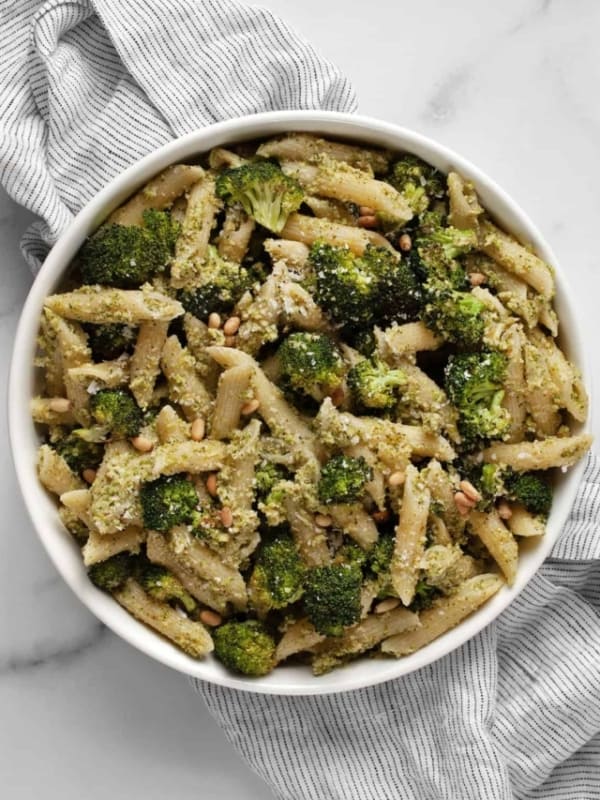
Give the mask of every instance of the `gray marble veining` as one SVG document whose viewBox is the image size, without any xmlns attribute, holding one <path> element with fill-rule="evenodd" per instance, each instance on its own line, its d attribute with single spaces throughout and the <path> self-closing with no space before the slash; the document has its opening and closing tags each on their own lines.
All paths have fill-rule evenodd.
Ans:
<svg viewBox="0 0 600 800">
<path fill-rule="evenodd" d="M 594 0 L 512 0 L 486 5 L 475 0 L 403 2 L 353 5 L 337 0 L 325 4 L 318 0 L 266 0 L 263 4 L 280 14 L 344 69 L 356 85 L 362 112 L 412 127 L 462 152 L 496 179 L 523 206 L 550 240 L 577 296 L 593 374 L 600 370 L 600 354 L 595 327 L 600 291 L 599 257 L 595 236 L 600 214 L 600 162 L 597 155 L 600 129 L 600 60 L 597 55 L 600 7 Z M 270 793 L 235 755 L 184 678 L 147 659 L 103 629 L 65 587 L 37 541 L 25 512 L 5 445 L 0 496 L 3 521 L 0 543 L 0 706 L 4 723 L 0 727 L 0 771 L 6 800 L 27 800 L 35 796 L 96 800 L 109 796 L 153 800 L 169 795 L 180 800 L 217 797 L 265 800 Z M 18 314 L 31 281 L 18 250 L 18 238 L 32 218 L 0 192 L 0 393 L 4 404 L 8 363 Z M 7 442 L 6 418 L 0 414 L 0 440 Z"/>
</svg>

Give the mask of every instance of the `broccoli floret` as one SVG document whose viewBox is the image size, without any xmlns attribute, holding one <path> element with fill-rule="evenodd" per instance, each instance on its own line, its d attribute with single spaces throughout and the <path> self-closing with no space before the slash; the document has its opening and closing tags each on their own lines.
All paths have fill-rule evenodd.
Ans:
<svg viewBox="0 0 600 800">
<path fill-rule="evenodd" d="M 371 329 L 362 329 L 351 333 L 351 345 L 362 355 L 368 358 L 372 356 L 376 349 L 377 343 L 374 331 Z"/>
<path fill-rule="evenodd" d="M 409 607 L 411 611 L 415 612 L 422 611 L 430 607 L 437 598 L 442 594 L 439 588 L 433 586 L 427 583 L 424 579 L 420 579 L 417 583 L 413 600 Z"/>
<path fill-rule="evenodd" d="M 485 330 L 485 320 L 483 314 L 485 306 L 480 300 L 470 293 L 458 291 L 439 284 L 434 285 L 429 284 L 427 290 L 427 302 L 423 314 L 423 319 L 427 326 L 443 338 L 460 346 L 467 349 L 475 349 L 481 345 Z"/>
<path fill-rule="evenodd" d="M 256 467 L 254 475 L 254 485 L 257 497 L 264 500 L 270 493 L 278 482 L 289 478 L 289 472 L 284 466 L 265 460 L 261 460 Z"/>
<path fill-rule="evenodd" d="M 283 381 L 292 389 L 311 396 L 318 400 L 341 384 L 345 366 L 340 350 L 332 339 L 325 334 L 302 332 L 289 334 L 278 349 L 278 357 Z"/>
<path fill-rule="evenodd" d="M 114 437 L 123 438 L 134 437 L 139 434 L 143 419 L 142 413 L 131 393 L 124 389 L 103 389 L 92 395 L 90 401 L 90 410 L 95 421 L 101 426 L 106 426 Z"/>
<path fill-rule="evenodd" d="M 451 401 L 459 412 L 459 429 L 465 445 L 469 447 L 481 439 L 501 439 L 507 431 L 510 424 L 510 416 L 507 410 L 501 406 L 504 395 L 503 383 L 506 369 L 506 358 L 499 351 L 486 351 L 481 353 L 459 354 L 450 357 L 445 369 L 445 387 Z"/>
<path fill-rule="evenodd" d="M 364 549 L 354 542 L 346 542 L 338 549 L 335 555 L 334 563 L 355 566 L 362 570 L 367 564 L 369 555 Z"/>
<path fill-rule="evenodd" d="M 180 226 L 173 221 L 169 213 L 155 210 L 144 211 L 142 226 L 126 226 L 112 223 L 103 225 L 83 246 L 79 256 L 80 268 L 83 282 L 87 284 L 103 284 L 125 289 L 135 288 L 149 280 L 166 267 L 173 253 Z"/>
<path fill-rule="evenodd" d="M 235 263 L 223 259 L 213 245 L 209 245 L 199 278 L 201 284 L 191 289 L 182 289 L 177 293 L 177 297 L 187 311 L 199 319 L 206 320 L 211 312 L 228 313 L 246 290 L 250 287 L 252 280 L 247 269 Z"/>
<path fill-rule="evenodd" d="M 249 583 L 249 589 L 253 604 L 258 611 L 267 611 L 271 609 L 280 609 L 298 600 L 302 594 L 305 569 L 292 539 L 288 536 L 280 535 L 262 545 L 257 558 Z"/>
<path fill-rule="evenodd" d="M 153 530 L 164 532 L 179 524 L 194 524 L 199 521 L 197 517 L 198 496 L 192 483 L 187 480 L 185 473 L 179 473 L 174 475 L 162 476 L 152 481 L 143 483 L 140 489 L 140 499 L 142 508 L 144 527 Z"/>
<path fill-rule="evenodd" d="M 359 406 L 368 408 L 385 409 L 390 409 L 397 403 L 399 390 L 406 384 L 406 378 L 402 370 L 389 368 L 386 364 L 377 358 L 361 360 L 351 368 L 347 376 L 348 384 Z"/>
<path fill-rule="evenodd" d="M 304 606 L 308 617 L 318 632 L 330 636 L 342 635 L 345 627 L 352 625 L 359 621 L 361 609 L 360 600 L 362 577 L 361 569 L 354 565 L 336 564 L 336 565 L 317 567 L 308 570 L 305 581 Z"/>
<path fill-rule="evenodd" d="M 225 170 L 218 177 L 216 183 L 216 194 L 229 205 L 240 204 L 248 215 L 255 219 L 261 225 L 276 233 L 281 232 L 289 215 L 300 207 L 304 197 L 304 193 L 299 183 L 291 177 L 286 176 L 276 164 L 268 161 L 255 161 L 238 167 Z"/>
<path fill-rule="evenodd" d="M 178 579 L 164 567 L 148 562 L 141 567 L 136 574 L 138 581 L 147 594 L 157 600 L 180 606 L 189 614 L 194 612 L 197 607 L 197 602 L 187 591 Z"/>
<path fill-rule="evenodd" d="M 353 457 L 339 454 L 332 457 L 323 465 L 318 484 L 318 493 L 320 501 L 327 504 L 334 503 L 349 503 L 359 500 L 363 495 L 365 484 L 371 480 L 373 475 L 372 470 L 363 457 Z"/>
<path fill-rule="evenodd" d="M 516 473 L 508 470 L 504 477 L 504 482 L 509 498 L 524 505 L 529 512 L 545 516 L 549 514 L 552 502 L 552 488 L 538 473 Z"/>
<path fill-rule="evenodd" d="M 133 574 L 135 564 L 135 560 L 129 553 L 123 552 L 117 554 L 102 562 L 92 565 L 88 571 L 88 575 L 91 581 L 99 588 L 107 592 L 111 592 L 117 589 L 124 584 L 128 577 Z"/>
<path fill-rule="evenodd" d="M 375 575 L 382 575 L 389 571 L 394 550 L 395 542 L 393 536 L 380 536 L 370 552 L 368 563 L 371 570 Z"/>
<path fill-rule="evenodd" d="M 124 353 L 130 352 L 137 338 L 137 329 L 129 325 L 116 323 L 113 324 L 88 325 L 86 329 L 88 333 L 88 339 L 95 362 L 115 359 Z"/>
<path fill-rule="evenodd" d="M 405 322 L 415 318 L 422 305 L 422 293 L 420 284 L 408 260 L 399 258 L 388 249 L 369 245 L 361 256 L 356 256 L 346 247 L 337 247 L 321 242 L 315 242 L 311 248 L 309 260 L 316 276 L 316 299 L 334 320 L 350 330 L 396 321 Z"/>
<path fill-rule="evenodd" d="M 101 462 L 104 454 L 104 449 L 103 444 L 95 442 L 87 441 L 73 431 L 56 443 L 55 447 L 57 451 L 63 458 L 74 472 L 80 473 L 87 469 L 96 469 Z"/>
<path fill-rule="evenodd" d="M 415 214 L 420 214 L 425 211 L 433 200 L 445 198 L 446 184 L 444 175 L 418 157 L 411 154 L 405 154 L 393 165 L 391 174 L 388 178 L 388 182 L 401 193 Z"/>
<path fill-rule="evenodd" d="M 415 243 L 410 253 L 410 260 L 419 275 L 426 281 L 440 281 L 451 288 L 458 290 L 466 289 L 468 285 L 464 268 L 456 259 L 470 252 L 477 244 L 477 236 L 474 231 L 460 229 L 444 225 L 442 216 L 436 212 L 428 212 L 422 216 L 419 228 L 415 237 Z"/>
<path fill-rule="evenodd" d="M 268 674 L 275 667 L 275 642 L 260 622 L 253 620 L 248 620 L 240 622 L 233 621 L 223 624 L 214 631 L 213 638 L 216 658 L 231 670 L 245 675 L 257 677 Z"/>
</svg>

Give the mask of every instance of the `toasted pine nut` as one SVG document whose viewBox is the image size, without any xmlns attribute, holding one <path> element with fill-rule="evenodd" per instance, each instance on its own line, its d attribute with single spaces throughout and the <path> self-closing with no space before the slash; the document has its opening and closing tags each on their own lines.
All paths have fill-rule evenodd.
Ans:
<svg viewBox="0 0 600 800">
<path fill-rule="evenodd" d="M 131 443 L 135 449 L 136 449 L 140 452 L 149 452 L 153 449 L 154 445 L 152 441 L 148 438 L 144 436 L 140 435 L 131 439 Z"/>
<path fill-rule="evenodd" d="M 457 492 L 454 496 L 455 506 L 456 504 L 457 509 L 461 515 L 466 516 L 474 506 L 474 504 L 465 494 L 461 492 Z"/>
<path fill-rule="evenodd" d="M 400 486 L 404 484 L 406 477 L 404 471 L 396 471 L 391 474 L 388 479 L 388 484 L 392 487 Z"/>
<path fill-rule="evenodd" d="M 385 510 L 379 510 L 370 514 L 375 522 L 384 522 L 388 520 L 390 515 L 388 510 L 384 509 Z"/>
<path fill-rule="evenodd" d="M 500 518 L 504 520 L 509 520 L 512 516 L 512 510 L 509 505 L 505 501 L 501 501 L 497 507 L 497 511 Z"/>
<path fill-rule="evenodd" d="M 340 386 L 331 392 L 330 398 L 332 403 L 335 407 L 339 407 L 343 402 L 345 397 L 343 389 Z"/>
<path fill-rule="evenodd" d="M 399 599 L 395 598 L 387 598 L 377 604 L 374 608 L 374 613 L 381 614 L 390 611 L 396 608 L 400 603 Z"/>
<path fill-rule="evenodd" d="M 486 281 L 486 277 L 483 273 L 479 272 L 472 272 L 468 275 L 470 284 L 474 287 L 482 285 Z"/>
<path fill-rule="evenodd" d="M 221 318 L 219 314 L 213 311 L 208 318 L 208 328 L 213 329 L 217 329 L 221 327 Z"/>
<path fill-rule="evenodd" d="M 315 522 L 317 526 L 324 528 L 330 527 L 333 521 L 331 517 L 327 515 L 321 514 L 320 513 L 315 515 Z"/>
<path fill-rule="evenodd" d="M 213 497 L 217 496 L 217 477 L 215 473 L 211 473 L 208 477 L 206 481 L 206 488 L 208 493 Z"/>
<path fill-rule="evenodd" d="M 55 397 L 51 399 L 49 403 L 49 409 L 54 412 L 59 413 L 64 413 L 69 411 L 71 407 L 71 402 L 66 398 Z"/>
<path fill-rule="evenodd" d="M 410 251 L 412 247 L 412 240 L 410 234 L 405 233 L 400 236 L 398 241 L 398 245 L 401 251 L 406 252 Z"/>
<path fill-rule="evenodd" d="M 223 331 L 226 336 L 232 336 L 236 334 L 240 326 L 241 322 L 240 317 L 232 316 L 224 323 L 223 327 Z"/>
<path fill-rule="evenodd" d="M 215 627 L 221 624 L 222 620 L 221 616 L 217 612 L 207 609 L 200 612 L 199 617 L 200 621 L 209 626 Z"/>
<path fill-rule="evenodd" d="M 255 398 L 243 404 L 240 410 L 241 414 L 245 416 L 248 416 L 252 414 L 258 409 L 260 405 L 259 401 Z"/>
<path fill-rule="evenodd" d="M 236 337 L 232 335 L 230 336 L 226 336 L 224 342 L 225 346 L 230 347 L 235 347 L 236 345 Z"/>
<path fill-rule="evenodd" d="M 232 510 L 228 506 L 224 506 L 220 511 L 220 515 L 221 521 L 224 527 L 230 527 L 233 523 L 233 515 Z"/>
<path fill-rule="evenodd" d="M 466 480 L 460 480 L 459 487 L 467 498 L 473 502 L 477 502 L 481 500 L 481 496 L 480 492 L 476 489 L 470 481 Z"/>
<path fill-rule="evenodd" d="M 82 475 L 84 479 L 88 484 L 92 484 L 96 477 L 96 470 L 88 468 L 83 471 Z"/>
<path fill-rule="evenodd" d="M 198 417 L 191 423 L 190 435 L 192 440 L 197 442 L 201 441 L 204 437 L 205 433 L 205 421 L 202 417 Z"/>
<path fill-rule="evenodd" d="M 376 216 L 372 215 L 367 215 L 363 216 L 360 216 L 357 221 L 357 225 L 364 228 L 373 228 L 377 227 L 377 220 Z"/>
<path fill-rule="evenodd" d="M 367 206 L 360 206 L 359 209 L 359 216 L 374 216 L 375 214 L 375 209 L 372 208 Z"/>
</svg>

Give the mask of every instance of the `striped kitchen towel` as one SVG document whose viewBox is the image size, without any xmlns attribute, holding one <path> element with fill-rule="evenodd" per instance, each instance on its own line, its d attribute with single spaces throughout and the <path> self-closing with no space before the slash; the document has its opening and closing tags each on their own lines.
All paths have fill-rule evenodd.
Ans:
<svg viewBox="0 0 600 800">
<path fill-rule="evenodd" d="M 600 800 L 600 535 L 600 464 L 591 457 L 568 525 L 551 558 L 521 596 L 496 622 L 459 650 L 409 677 L 364 690 L 326 697 L 277 697 L 242 693 L 198 682 L 196 687 L 236 748 L 281 800 L 521 800 Z M 161 144 L 196 127 L 244 113 L 287 108 L 355 110 L 352 88 L 339 72 L 270 12 L 227 0 L 0 0 L 0 180 L 10 194 L 40 218 L 23 237 L 23 253 L 34 271 L 78 209 L 112 177 Z"/>
</svg>

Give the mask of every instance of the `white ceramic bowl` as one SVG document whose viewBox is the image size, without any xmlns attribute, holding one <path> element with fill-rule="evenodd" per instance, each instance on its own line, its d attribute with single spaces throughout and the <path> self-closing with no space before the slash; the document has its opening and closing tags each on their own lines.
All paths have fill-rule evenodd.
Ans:
<svg viewBox="0 0 600 800">
<path fill-rule="evenodd" d="M 148 155 L 113 180 L 81 211 L 50 252 L 26 300 L 17 331 L 10 374 L 9 399 L 9 429 L 15 467 L 25 502 L 39 537 L 59 572 L 81 601 L 109 628 L 146 654 L 179 671 L 204 680 L 244 690 L 277 694 L 319 694 L 355 689 L 403 676 L 453 651 L 489 624 L 512 602 L 547 557 L 567 517 L 583 470 L 582 462 L 557 479 L 554 503 L 544 538 L 522 542 L 517 579 L 513 588 L 505 588 L 463 623 L 413 655 L 397 660 L 362 659 L 317 679 L 306 666 L 282 666 L 265 678 L 248 679 L 230 674 L 212 656 L 202 661 L 193 660 L 131 617 L 108 596 L 95 588 L 86 576 L 79 550 L 61 524 L 54 501 L 38 482 L 35 466 L 39 437 L 29 414 L 29 403 L 37 381 L 33 364 L 40 313 L 46 296 L 56 290 L 69 263 L 87 237 L 109 213 L 149 179 L 168 165 L 192 159 L 216 146 L 296 130 L 356 140 L 397 151 L 409 150 L 444 171 L 454 168 L 474 182 L 485 208 L 506 228 L 536 248 L 537 252 L 557 269 L 557 308 L 561 323 L 561 345 L 585 374 L 584 355 L 573 296 L 546 241 L 521 209 L 494 182 L 464 158 L 418 133 L 370 118 L 330 112 L 283 111 L 230 120 L 183 136 Z"/>
</svg>

